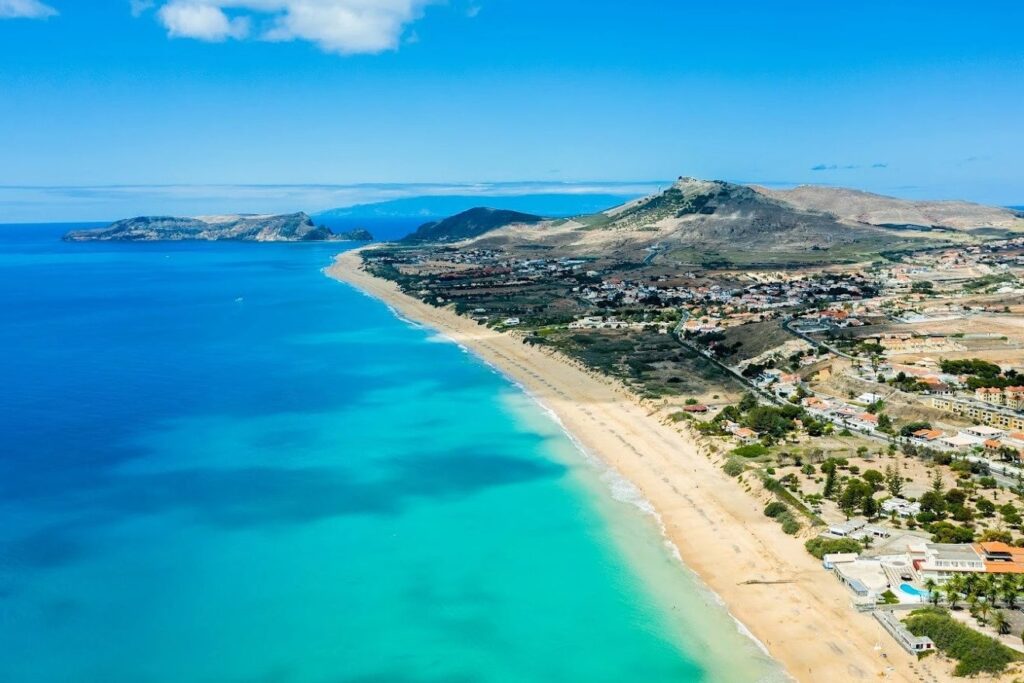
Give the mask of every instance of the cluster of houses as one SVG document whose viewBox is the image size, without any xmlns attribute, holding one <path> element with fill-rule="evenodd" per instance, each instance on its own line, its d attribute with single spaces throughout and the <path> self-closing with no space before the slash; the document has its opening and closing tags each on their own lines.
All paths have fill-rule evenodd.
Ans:
<svg viewBox="0 0 1024 683">
<path fill-rule="evenodd" d="M 663 279 L 656 281 L 637 281 L 609 278 L 598 284 L 574 286 L 573 292 L 598 305 L 625 305 L 648 304 L 656 307 L 698 305 L 706 309 L 707 319 L 715 321 L 712 329 L 770 317 L 780 309 L 796 307 L 817 299 L 827 298 L 832 301 L 849 302 L 875 295 L 876 291 L 870 281 L 859 275 L 827 275 L 793 278 L 781 276 L 766 281 L 762 278 L 744 287 L 724 287 L 718 284 L 667 285 Z M 821 315 L 845 315 L 845 310 L 837 305 L 827 309 Z M 697 327 L 700 323 L 694 323 L 692 329 L 696 331 L 708 331 Z"/>
<path fill-rule="evenodd" d="M 947 395 L 945 396 L 931 396 L 931 406 L 952 413 L 975 422 L 1006 430 L 1019 431 L 1024 431 L 1024 413 L 1000 406 L 981 402 L 976 400 Z"/>
<path fill-rule="evenodd" d="M 1024 247 L 1024 239 L 1017 237 L 1012 239 L 992 241 L 981 245 L 973 245 L 949 249 L 938 252 L 923 252 L 909 256 L 905 262 L 887 269 L 882 274 L 882 278 L 886 285 L 895 289 L 904 287 L 909 288 L 914 281 L 946 279 L 954 278 L 963 273 L 970 275 L 980 272 L 998 272 L 1024 265 L 1024 259 L 1018 251 Z"/>
<path fill-rule="evenodd" d="M 955 434 L 947 434 L 940 430 L 928 428 L 915 431 L 908 437 L 911 443 L 939 450 L 952 451 L 964 451 L 980 448 L 990 451 L 998 451 L 1005 449 L 1018 452 L 1018 458 L 1024 458 L 1024 432 L 1011 432 L 986 425 L 975 425 L 960 430 Z"/>
<path fill-rule="evenodd" d="M 975 398 L 980 401 L 991 404 L 1001 406 L 1005 406 L 1014 410 L 1024 410 L 1024 386 L 1012 386 L 1004 388 L 990 387 L 986 387 L 975 389 Z"/>
<path fill-rule="evenodd" d="M 824 399 L 818 396 L 810 396 L 802 399 L 801 403 L 806 411 L 810 414 L 842 426 L 864 432 L 873 433 L 878 429 L 879 423 L 878 415 L 871 413 L 860 407 L 835 398 Z M 861 402 L 870 404 L 876 402 L 875 400 L 866 400 Z M 874 395 L 868 395 L 863 397 L 869 399 Z"/>
</svg>

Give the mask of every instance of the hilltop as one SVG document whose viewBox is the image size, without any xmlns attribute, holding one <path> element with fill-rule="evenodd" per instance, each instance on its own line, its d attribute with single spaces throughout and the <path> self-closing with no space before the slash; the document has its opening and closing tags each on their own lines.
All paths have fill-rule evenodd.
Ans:
<svg viewBox="0 0 1024 683">
<path fill-rule="evenodd" d="M 477 207 L 439 221 L 429 222 L 422 225 L 412 234 L 403 239 L 404 242 L 451 242 L 474 238 L 499 228 L 511 225 L 531 225 L 541 223 L 545 219 L 536 215 L 507 210 Z"/>
<path fill-rule="evenodd" d="M 67 241 L 179 241 L 188 240 L 211 241 L 223 240 L 268 242 L 273 241 L 320 241 L 337 239 L 330 229 L 322 226 L 316 226 L 308 215 L 302 212 L 282 215 L 237 215 L 203 216 L 191 218 L 169 217 L 139 217 L 118 221 L 104 228 L 69 232 L 63 237 Z"/>
</svg>

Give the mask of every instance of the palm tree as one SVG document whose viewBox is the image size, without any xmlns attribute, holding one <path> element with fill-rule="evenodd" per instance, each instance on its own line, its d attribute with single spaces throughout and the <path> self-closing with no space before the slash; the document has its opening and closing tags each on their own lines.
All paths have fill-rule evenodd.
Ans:
<svg viewBox="0 0 1024 683">
<path fill-rule="evenodd" d="M 991 612 L 991 605 L 987 602 L 981 602 L 977 605 L 978 621 L 984 624 L 988 622 L 988 617 Z"/>
<path fill-rule="evenodd" d="M 981 603 L 976 595 L 969 592 L 967 601 L 969 611 L 972 617 L 979 619 L 979 608 Z"/>
<path fill-rule="evenodd" d="M 929 578 L 924 583 L 924 588 L 928 591 L 929 599 L 933 605 L 937 607 L 941 598 L 941 594 L 937 589 L 938 587 L 936 583 L 933 579 Z"/>
<path fill-rule="evenodd" d="M 997 611 L 993 621 L 993 625 L 999 634 L 1002 635 L 1009 633 L 1010 629 L 1010 625 L 1009 621 L 1002 611 Z"/>
<path fill-rule="evenodd" d="M 981 594 L 985 597 L 986 601 L 989 605 L 994 605 L 999 593 L 998 577 L 993 574 L 987 574 L 982 577 L 980 586 Z"/>
<path fill-rule="evenodd" d="M 959 576 L 954 576 L 947 581 L 943 586 L 946 597 L 946 601 L 950 608 L 955 610 L 960 599 L 961 595 L 962 583 Z"/>
<path fill-rule="evenodd" d="M 1011 574 L 1006 574 L 1002 576 L 1000 583 L 1000 592 L 1005 606 L 1012 610 L 1016 608 L 1017 599 L 1020 588 L 1017 577 Z"/>
<path fill-rule="evenodd" d="M 977 587 L 981 577 L 975 573 L 970 573 L 963 576 L 963 583 L 964 593 L 973 594 L 977 592 Z"/>
</svg>

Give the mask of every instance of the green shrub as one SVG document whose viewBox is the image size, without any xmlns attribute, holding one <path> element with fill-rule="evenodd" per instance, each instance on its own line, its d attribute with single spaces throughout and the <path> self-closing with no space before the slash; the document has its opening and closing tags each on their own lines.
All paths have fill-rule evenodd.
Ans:
<svg viewBox="0 0 1024 683">
<path fill-rule="evenodd" d="M 769 452 L 768 448 L 760 444 L 751 444 L 738 447 L 732 450 L 732 454 L 738 456 L 746 458 L 753 458 L 763 456 Z"/>
<path fill-rule="evenodd" d="M 979 673 L 1002 673 L 1009 663 L 1023 659 L 1022 655 L 993 639 L 957 622 L 944 609 L 928 608 L 914 611 L 904 622 L 908 630 L 915 635 L 928 637 L 933 640 L 938 650 L 959 661 L 953 672 L 957 676 L 972 676 Z"/>
<path fill-rule="evenodd" d="M 775 518 L 788 511 L 788 507 L 783 503 L 776 501 L 772 501 L 764 509 L 764 515 L 771 518 Z"/>
<path fill-rule="evenodd" d="M 890 590 L 887 590 L 881 594 L 882 602 L 885 604 L 898 604 L 900 601 L 898 597 Z"/>
<path fill-rule="evenodd" d="M 781 522 L 783 532 L 789 535 L 795 535 L 801 528 L 801 524 L 788 512 L 775 519 Z"/>
<path fill-rule="evenodd" d="M 730 458 L 723 464 L 723 469 L 727 475 L 734 477 L 739 476 L 744 471 L 746 467 L 742 461 L 736 458 Z"/>
<path fill-rule="evenodd" d="M 808 540 L 805 544 L 806 550 L 813 556 L 820 560 L 827 554 L 838 553 L 860 553 L 863 549 L 862 545 L 854 539 L 847 538 L 839 539 L 815 538 Z"/>
</svg>

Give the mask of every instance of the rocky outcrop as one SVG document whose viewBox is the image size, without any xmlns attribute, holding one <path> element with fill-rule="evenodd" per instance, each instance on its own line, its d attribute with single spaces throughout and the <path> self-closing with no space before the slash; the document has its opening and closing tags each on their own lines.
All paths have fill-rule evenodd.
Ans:
<svg viewBox="0 0 1024 683">
<path fill-rule="evenodd" d="M 358 241 L 369 242 L 374 240 L 373 235 L 368 230 L 360 228 L 338 233 L 335 233 L 335 239 L 346 241 Z"/>
</svg>

